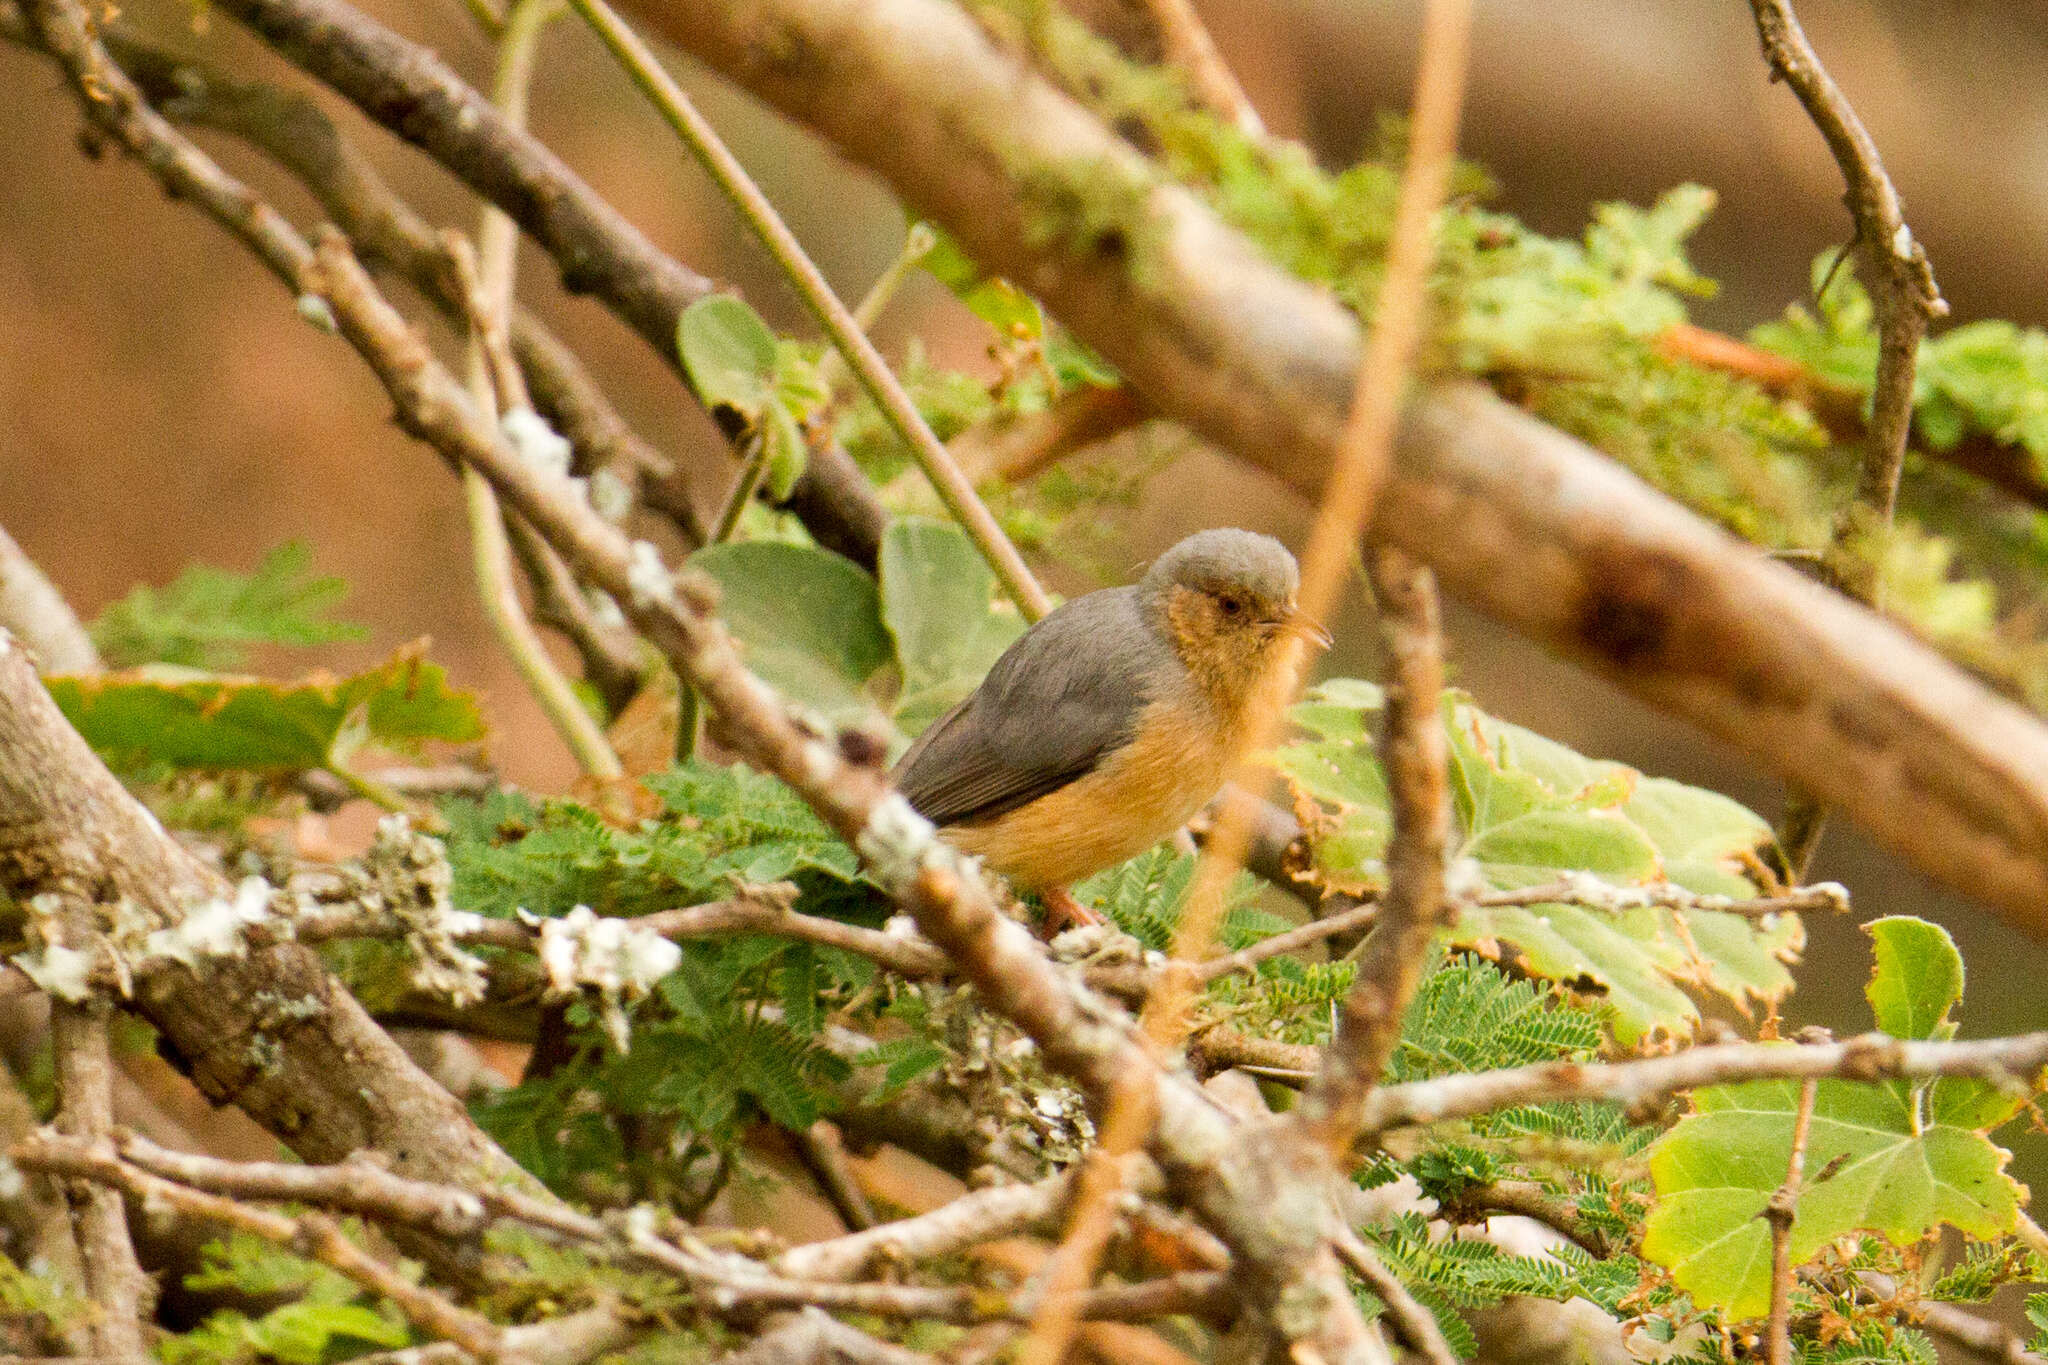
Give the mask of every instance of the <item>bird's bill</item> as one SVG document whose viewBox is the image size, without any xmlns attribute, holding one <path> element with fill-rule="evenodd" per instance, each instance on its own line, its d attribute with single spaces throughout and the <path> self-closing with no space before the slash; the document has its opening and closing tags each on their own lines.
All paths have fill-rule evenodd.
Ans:
<svg viewBox="0 0 2048 1365">
<path fill-rule="evenodd" d="M 1328 649 L 1333 641 L 1331 634 L 1320 622 L 1297 608 L 1290 607 L 1272 625 L 1278 630 L 1309 642 L 1322 649 Z"/>
</svg>

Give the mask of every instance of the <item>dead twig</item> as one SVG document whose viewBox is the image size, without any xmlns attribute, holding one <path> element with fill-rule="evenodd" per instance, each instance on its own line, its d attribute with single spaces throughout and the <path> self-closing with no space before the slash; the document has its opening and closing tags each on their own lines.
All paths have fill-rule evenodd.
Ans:
<svg viewBox="0 0 2048 1365">
<path fill-rule="evenodd" d="M 1886 172 L 1874 142 L 1805 35 L 1788 0 L 1750 0 L 1757 30 L 1773 79 L 1788 83 L 1827 143 L 1847 184 L 1846 202 L 1855 224 L 1854 245 L 1865 265 L 1880 337 L 1866 452 L 1854 501 L 1838 519 L 1825 564 L 1832 582 L 1863 603 L 1877 605 L 1876 565 L 1861 542 L 1891 528 L 1912 421 L 1915 372 L 1920 344 L 1930 321 L 1948 314 L 1924 249 L 1904 220 L 1901 198 Z M 1826 806 L 1813 794 L 1797 788 L 1788 795 L 1779 838 L 1795 880 L 1803 880 L 1825 826 Z"/>
<path fill-rule="evenodd" d="M 1786 1176 L 1780 1186 L 1774 1191 L 1762 1213 L 1771 1226 L 1772 1266 L 1770 1307 L 1767 1329 L 1768 1365 L 1789 1365 L 1791 1353 L 1790 1326 L 1790 1300 L 1795 1269 L 1790 1254 L 1790 1241 L 1799 1198 L 1803 1192 L 1806 1149 L 1817 1093 L 1817 1079 L 1809 1078 L 1802 1083 L 1791 1140 Z"/>
</svg>

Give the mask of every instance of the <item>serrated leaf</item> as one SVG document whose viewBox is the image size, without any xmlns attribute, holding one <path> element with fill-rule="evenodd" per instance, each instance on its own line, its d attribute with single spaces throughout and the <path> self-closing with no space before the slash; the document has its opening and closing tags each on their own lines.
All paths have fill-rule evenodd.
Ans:
<svg viewBox="0 0 2048 1365">
<path fill-rule="evenodd" d="M 1773 837 L 1766 822 L 1728 798 L 1579 754 L 1566 746 L 1488 715 L 1455 692 L 1444 698 L 1450 796 L 1459 831 L 1456 857 L 1472 862 L 1488 887 L 1505 890 L 1550 883 L 1565 873 L 1590 873 L 1617 887 L 1669 882 L 1701 893 L 1747 895 L 1757 890 L 1744 871 Z M 1804 940 L 1793 915 L 1765 924 L 1726 914 L 1643 909 L 1619 912 L 1545 903 L 1528 907 L 1466 907 L 1449 942 L 1491 953 L 1507 948 L 1526 971 L 1604 993 L 1617 1039 L 1628 1045 L 1659 1029 L 1684 1037 L 1697 1021 L 1698 1011 L 1681 986 L 1702 986 L 1741 1002 L 1778 999 L 1792 986 L 1785 964 Z M 1272 761 L 1294 783 L 1322 877 L 1331 887 L 1360 893 L 1382 885 L 1391 806 L 1372 739 L 1382 694 L 1357 680 L 1334 680 L 1311 690 L 1292 715 L 1308 736 L 1279 749 Z"/>
<path fill-rule="evenodd" d="M 159 665 L 118 673 L 44 680 L 68 720 L 112 764 L 126 768 L 161 763 L 180 768 L 205 770 L 298 771 L 338 765 L 364 740 L 408 750 L 427 740 L 466 742 L 481 738 L 485 727 L 474 695 L 448 687 L 445 671 L 424 659 L 420 644 L 402 649 L 377 668 L 340 679 L 320 672 L 292 682 L 207 674 Z"/>
<path fill-rule="evenodd" d="M 878 558 L 882 617 L 893 638 L 904 681 L 893 715 L 906 734 L 915 735 L 970 693 L 1002 653 L 1024 632 L 1024 621 L 1006 599 L 998 598 L 994 575 L 966 535 L 952 524 L 929 519 L 899 518 L 886 529 Z"/>
<path fill-rule="evenodd" d="M 1797 1203 L 1790 1248 L 1794 1264 L 1804 1263 L 1834 1239 L 1854 1231 L 1873 1232 L 1905 1246 L 1946 1223 L 1973 1237 L 1992 1238 L 2013 1230 L 2020 1189 L 2002 1170 L 2008 1155 L 1979 1133 L 1940 1123 L 1926 1124 L 1914 1111 L 1915 1097 L 1887 1087 L 1825 1078 L 1818 1083 L 1805 1161 L 1809 1180 Z M 1769 1307 L 1770 1228 L 1759 1215 L 1785 1177 L 1801 1083 L 1782 1079 L 1706 1089 L 1694 1096 L 1700 1112 L 1685 1118 L 1652 1149 L 1651 1172 L 1659 1196 L 1644 1230 L 1643 1255 L 1673 1271 L 1674 1281 L 1703 1307 L 1718 1308 L 1739 1319 L 1761 1316 Z"/>
<path fill-rule="evenodd" d="M 90 627 L 95 643 L 109 666 L 121 670 L 155 662 L 215 670 L 242 666 L 250 644 L 274 644 L 305 647 L 363 639 L 368 633 L 357 625 L 322 618 L 347 595 L 347 585 L 339 578 L 309 576 L 312 553 L 302 542 L 290 542 L 274 550 L 248 575 L 195 564 L 162 589 L 142 586 L 104 610 Z"/>
<path fill-rule="evenodd" d="M 837 724 L 861 724 L 886 735 L 891 729 L 874 696 L 880 674 L 894 654 L 882 618 L 875 579 L 843 557 L 812 546 L 762 541 L 713 545 L 691 555 L 690 564 L 717 579 L 721 589 L 720 617 L 745 647 L 749 666 L 785 695 Z"/>
<path fill-rule="evenodd" d="M 1912 916 L 1890 916 L 1862 926 L 1873 940 L 1874 971 L 1865 992 L 1879 1029 L 1894 1037 L 1913 1040 L 1952 1036 L 1954 1029 L 1947 1012 L 1961 999 L 1965 981 L 1963 961 L 1945 928 Z"/>
<path fill-rule="evenodd" d="M 750 424 L 758 422 L 772 397 L 777 357 L 777 338 L 746 302 L 729 294 L 712 294 L 686 307 L 677 324 L 678 354 L 696 392 L 707 407 L 727 406 L 746 418 Z"/>
</svg>

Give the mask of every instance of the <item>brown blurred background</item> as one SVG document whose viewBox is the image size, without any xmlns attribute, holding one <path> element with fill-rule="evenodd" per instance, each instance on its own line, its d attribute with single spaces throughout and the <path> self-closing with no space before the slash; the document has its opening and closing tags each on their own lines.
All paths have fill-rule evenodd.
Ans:
<svg viewBox="0 0 2048 1365">
<path fill-rule="evenodd" d="M 166 201 L 136 167 L 79 156 L 76 113 L 48 63 L 0 46 L 0 521 L 89 615 L 139 581 L 164 582 L 193 559 L 246 569 L 276 543 L 299 538 L 355 590 L 344 614 L 371 627 L 372 641 L 319 658 L 348 667 L 425 633 L 459 681 L 488 693 L 495 758 L 516 781 L 557 789 L 570 777 L 568 760 L 495 649 L 474 601 L 458 490 L 438 462 L 391 427 L 383 394 L 344 346 L 304 325 L 276 284 L 207 220 Z M 1739 331 L 1803 294 L 1809 259 L 1848 235 L 1835 168 L 1790 95 L 1768 85 L 1743 0 L 1481 0 L 1464 149 L 1499 177 L 1503 206 L 1554 233 L 1577 233 L 1598 199 L 1644 200 L 1685 179 L 1719 190 L 1722 207 L 1696 241 L 1695 260 L 1725 285 L 1700 320 Z M 1959 320 L 1993 315 L 2038 324 L 2048 312 L 2048 29 L 2031 0 L 1802 0 L 1807 30 L 1874 132 Z M 711 192 L 585 33 L 564 23 L 547 38 L 533 115 L 537 131 L 658 243 L 701 271 L 736 282 L 778 326 L 801 329 L 799 310 Z M 1411 0 L 1213 0 L 1203 8 L 1269 124 L 1339 165 L 1363 143 L 1378 109 L 1405 104 L 1418 13 Z M 1721 789 L 1774 815 L 1779 791 L 1734 756 L 1464 613 L 1453 621 L 1457 675 L 1488 707 L 1590 751 Z M 856 297 L 895 254 L 903 223 L 888 194 L 802 134 L 686 68 L 683 73 L 841 290 Z M 1935 917 L 1953 929 L 1973 970 L 1964 1031 L 2001 1032 L 2048 1024 L 2041 988 L 2048 955 L 1837 827 L 1817 871 L 1851 885 L 1859 920 L 1902 911 Z M 639 430 L 701 469 L 701 502 L 715 504 L 729 475 L 723 448 L 657 358 L 592 304 L 566 298 L 530 256 L 521 288 L 596 367 Z M 1234 465 L 1195 451 L 1164 499 L 1141 498 L 1130 517 L 1125 558 L 1132 566 L 1194 526 L 1237 521 L 1299 538 L 1305 509 Z M 1868 954 L 1851 922 L 1818 923 L 1792 1018 L 1857 1031 L 1869 1021 L 1859 996 Z M 141 0 L 128 21 L 240 72 L 304 84 L 230 24 L 180 0 Z M 982 345 L 973 323 L 927 281 L 902 295 L 880 331 L 895 353 L 913 332 L 952 363 L 971 363 Z M 456 0 L 375 0 L 367 6 L 481 83 L 487 54 Z M 470 227 L 474 212 L 438 170 L 327 100 L 408 197 L 442 222 Z M 231 143 L 212 144 L 301 221 L 309 202 Z M 1341 624 L 1336 668 L 1370 668 L 1367 622 L 1355 610 Z M 2023 1139 L 2022 1176 L 2048 1180 L 2048 1143 Z"/>
</svg>

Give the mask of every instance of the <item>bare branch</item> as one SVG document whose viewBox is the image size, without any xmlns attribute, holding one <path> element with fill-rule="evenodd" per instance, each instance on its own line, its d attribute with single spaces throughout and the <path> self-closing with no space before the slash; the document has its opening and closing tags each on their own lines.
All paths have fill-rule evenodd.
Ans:
<svg viewBox="0 0 2048 1365">
<path fill-rule="evenodd" d="M 1048 1224 L 1062 1212 L 1072 1191 L 1073 1176 L 1063 1173 L 1037 1182 L 1001 1185 L 967 1193 L 929 1213 L 823 1241 L 792 1248 L 772 1262 L 778 1272 L 796 1279 L 845 1280 L 864 1274 L 878 1261 L 899 1259 L 913 1261 L 948 1255 L 968 1247 Z"/>
<path fill-rule="evenodd" d="M 2048 729 L 1896 629 L 1711 527 L 1586 447 L 1471 386 L 1443 386 L 1417 396 L 1401 423 L 1394 475 L 1376 512 L 1375 531 L 1434 567 L 1444 588 L 1836 802 L 1903 857 L 2039 936 L 2048 928 Z M 982 266 L 1026 283 L 1079 335 L 1115 362 L 1153 406 L 1315 497 L 1328 469 L 1358 368 L 1358 327 L 1331 298 L 1280 271 L 1092 116 L 1021 66 L 955 7 L 938 0 L 636 0 L 635 10 L 685 49 L 825 135 L 959 237 Z M 1085 215 L 1061 215 L 1064 203 L 1119 205 L 1114 229 L 1087 229 Z M 833 53 L 832 61 L 763 62 L 763 53 Z"/>
<path fill-rule="evenodd" d="M 248 1233 L 330 1266 L 365 1290 L 390 1300 L 421 1332 L 456 1343 L 481 1362 L 504 1359 L 502 1329 L 433 1291 L 417 1285 L 397 1270 L 357 1248 L 328 1216 L 311 1213 L 295 1218 L 247 1207 L 235 1200 L 197 1190 L 147 1172 L 120 1159 L 108 1143 L 71 1142 L 61 1146 L 43 1139 L 16 1150 L 15 1159 L 22 1164 L 91 1180 L 150 1205 Z"/>
<path fill-rule="evenodd" d="M 1445 1340 L 1434 1317 L 1387 1268 L 1357 1234 L 1347 1227 L 1342 1230 L 1336 1241 L 1337 1252 L 1344 1261 L 1386 1305 L 1390 1316 L 1406 1339 L 1419 1354 L 1434 1365 L 1457 1365 L 1458 1357 Z"/>
<path fill-rule="evenodd" d="M 1767 1358 L 1770 1365 L 1789 1365 L 1791 1353 L 1790 1326 L 1790 1300 L 1795 1268 L 1790 1257 L 1790 1239 L 1803 1186 L 1806 1150 L 1817 1093 L 1817 1081 L 1809 1076 L 1802 1084 L 1792 1133 L 1786 1177 L 1770 1198 L 1763 1213 L 1770 1225 L 1772 1252 L 1771 1293 L 1767 1332 Z"/>
<path fill-rule="evenodd" d="M 98 651 L 61 592 L 5 531 L 0 527 L 0 627 L 11 631 L 36 655 L 40 669 L 48 673 L 97 673 L 102 666 Z"/>
<path fill-rule="evenodd" d="M 1613 1063 L 1547 1063 L 1475 1074 L 1456 1074 L 1380 1088 L 1366 1102 L 1362 1132 L 1380 1132 L 1392 1127 L 1461 1118 L 1512 1105 L 1580 1099 L 1604 1100 L 1627 1106 L 1678 1091 L 1753 1079 L 1827 1077 L 1864 1081 L 1956 1075 L 1972 1076 L 2024 1089 L 2039 1085 L 2048 1062 L 2048 1031 L 1980 1041 L 1903 1041 L 1872 1033 L 1837 1042 L 1802 1044 L 1734 1043 L 1696 1047 L 1668 1056 Z"/>
<path fill-rule="evenodd" d="M 1249 135 L 1257 138 L 1265 133 L 1262 121 L 1189 0 L 1146 0 L 1169 60 L 1185 73 L 1198 99 Z"/>
<path fill-rule="evenodd" d="M 91 1329 L 95 1350 L 115 1360 L 142 1360 L 148 1355 L 143 1328 L 152 1308 L 156 1291 L 138 1262 L 128 1227 L 126 1209 L 118 1192 L 96 1184 L 74 1181 L 66 1191 L 72 1214 L 85 1288 L 97 1311 Z M 113 1125 L 113 1075 L 107 1028 L 111 1008 L 105 997 L 95 994 L 79 1004 L 53 1000 L 50 1031 L 56 1066 L 57 1130 L 85 1144 L 102 1141 Z M 77 907 L 64 916 L 81 937 L 90 936 L 90 914 Z"/>
<path fill-rule="evenodd" d="M 1306 1136 L 1342 1162 L 1349 1152 L 1359 1109 L 1394 1053 L 1407 1008 L 1436 942 L 1455 906 L 1445 893 L 1445 859 L 1450 830 L 1447 741 L 1441 713 L 1443 674 L 1440 611 L 1432 576 L 1400 551 L 1383 548 L 1373 553 L 1373 578 L 1390 665 L 1380 749 L 1393 803 L 1393 829 L 1386 857 L 1388 882 L 1352 988 L 1344 1000 L 1332 1044 L 1324 1052 L 1319 1075 L 1293 1112 Z"/>
</svg>

